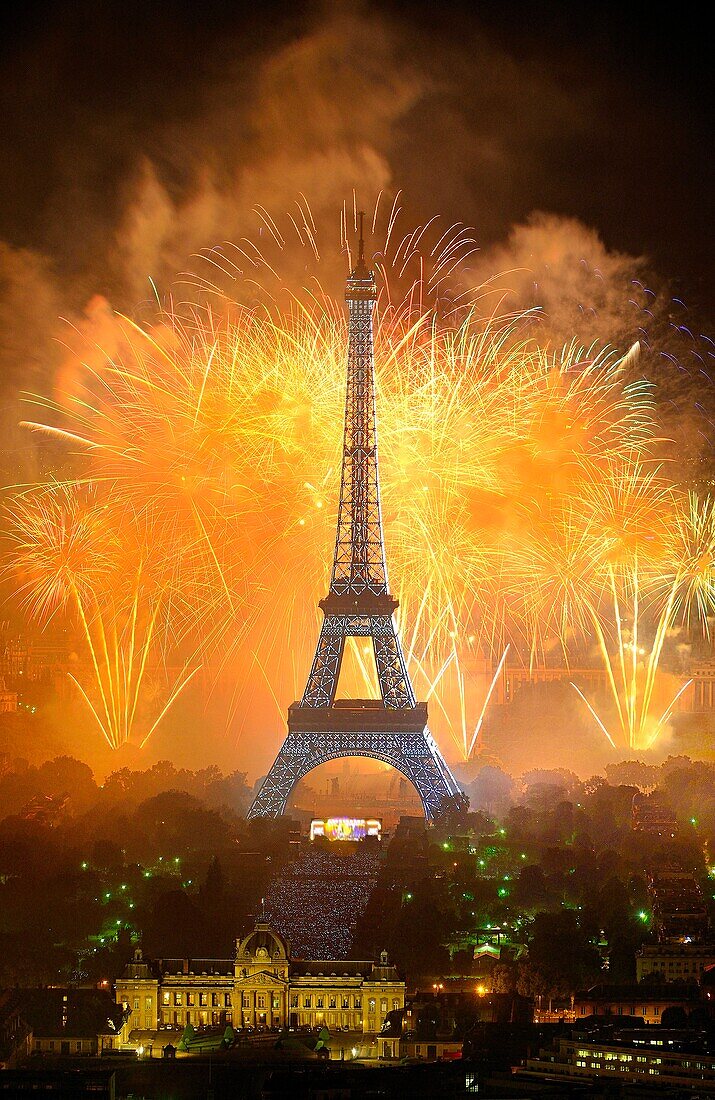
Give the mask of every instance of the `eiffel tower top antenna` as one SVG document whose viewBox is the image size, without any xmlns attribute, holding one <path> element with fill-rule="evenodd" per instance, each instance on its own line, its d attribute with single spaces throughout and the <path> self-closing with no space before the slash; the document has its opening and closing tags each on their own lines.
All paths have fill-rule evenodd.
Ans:
<svg viewBox="0 0 715 1100">
<path fill-rule="evenodd" d="M 357 213 L 359 233 L 358 258 L 354 269 L 350 276 L 351 279 L 368 279 L 372 276 L 366 264 L 365 257 L 364 224 L 365 214 L 364 210 Z"/>
<path fill-rule="evenodd" d="M 358 212 L 359 226 L 359 251 L 358 264 L 364 264 L 365 260 L 364 253 L 364 222 L 365 212 L 363 211 Z"/>
</svg>

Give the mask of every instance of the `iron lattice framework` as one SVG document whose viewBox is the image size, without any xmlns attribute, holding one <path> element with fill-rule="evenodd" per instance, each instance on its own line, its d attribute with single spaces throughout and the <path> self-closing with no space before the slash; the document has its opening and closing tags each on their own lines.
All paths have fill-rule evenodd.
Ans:
<svg viewBox="0 0 715 1100">
<path fill-rule="evenodd" d="M 320 763 L 349 756 L 371 757 L 390 764 L 410 780 L 419 793 L 427 819 L 433 819 L 446 798 L 463 796 L 427 727 L 427 705 L 416 701 L 392 615 L 399 605 L 389 591 L 382 530 L 378 467 L 373 338 L 373 312 L 377 296 L 374 275 L 365 264 L 361 213 L 359 259 L 347 282 L 346 299 L 349 310 L 348 363 L 341 486 L 333 569 L 328 596 L 319 602 L 324 616 L 317 647 L 303 697 L 289 708 L 288 735 L 250 810 L 249 818 L 281 816 L 294 785 Z M 346 639 L 350 637 L 372 638 L 381 700 L 335 700 Z"/>
</svg>

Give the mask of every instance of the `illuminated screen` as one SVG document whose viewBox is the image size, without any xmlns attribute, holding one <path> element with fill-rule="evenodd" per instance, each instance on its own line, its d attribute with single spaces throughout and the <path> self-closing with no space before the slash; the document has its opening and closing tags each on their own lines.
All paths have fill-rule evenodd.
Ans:
<svg viewBox="0 0 715 1100">
<path fill-rule="evenodd" d="M 381 832 L 381 822 L 376 819 L 357 819 L 345 817 L 338 817 L 325 820 L 312 820 L 310 830 L 310 839 L 313 840 L 317 837 L 326 837 L 332 841 L 358 841 L 370 837 L 380 838 Z"/>
</svg>

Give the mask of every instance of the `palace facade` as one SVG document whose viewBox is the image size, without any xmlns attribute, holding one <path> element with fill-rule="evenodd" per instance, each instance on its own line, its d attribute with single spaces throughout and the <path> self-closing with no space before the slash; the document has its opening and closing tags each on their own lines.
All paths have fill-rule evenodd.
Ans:
<svg viewBox="0 0 715 1100">
<path fill-rule="evenodd" d="M 116 1001 L 130 1012 L 124 1030 L 127 1037 L 132 1030 L 155 1031 L 162 1027 L 182 1029 L 187 1025 L 263 1029 L 325 1025 L 329 1029 L 347 1029 L 367 1034 L 379 1032 L 388 1013 L 404 1007 L 405 985 L 383 951 L 379 962 L 352 960 L 292 960 L 289 941 L 261 920 L 247 936 L 237 941 L 235 959 L 146 960 L 139 949 L 116 983 Z"/>
</svg>

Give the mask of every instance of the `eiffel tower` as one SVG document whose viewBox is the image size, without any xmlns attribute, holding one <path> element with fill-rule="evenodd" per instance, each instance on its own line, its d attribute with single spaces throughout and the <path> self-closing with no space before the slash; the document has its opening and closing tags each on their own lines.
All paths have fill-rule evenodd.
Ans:
<svg viewBox="0 0 715 1100">
<path fill-rule="evenodd" d="M 378 471 L 373 342 L 373 312 L 377 296 L 374 273 L 366 267 L 361 213 L 358 263 L 347 279 L 346 300 L 349 310 L 349 343 L 341 486 L 333 568 L 329 594 L 319 604 L 324 616 L 313 662 L 302 699 L 289 707 L 287 736 L 248 813 L 249 818 L 282 816 L 291 792 L 300 779 L 323 762 L 351 756 L 374 758 L 389 764 L 411 781 L 419 794 L 427 820 L 433 820 L 447 797 L 465 799 L 428 729 L 426 704 L 416 700 L 393 619 L 399 602 L 390 594 L 383 541 Z M 381 699 L 336 700 L 336 691 L 347 637 L 372 638 Z"/>
</svg>

